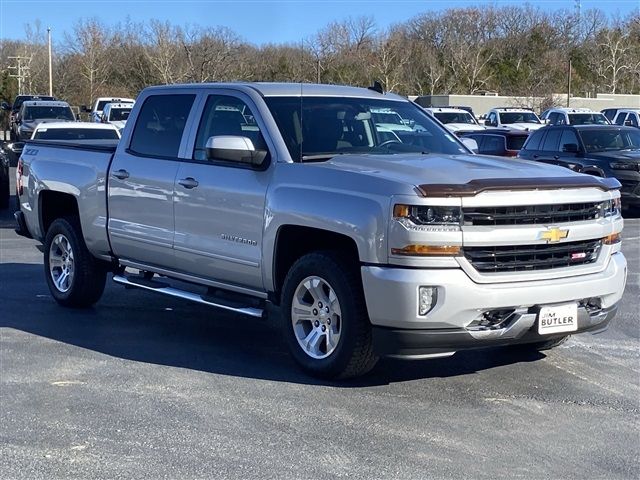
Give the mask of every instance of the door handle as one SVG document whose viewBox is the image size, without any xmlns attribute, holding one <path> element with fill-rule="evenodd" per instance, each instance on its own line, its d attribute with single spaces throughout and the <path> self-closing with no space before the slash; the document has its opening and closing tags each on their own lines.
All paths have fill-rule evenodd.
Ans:
<svg viewBox="0 0 640 480">
<path fill-rule="evenodd" d="M 559 159 L 559 155 L 558 157 L 557 155 L 553 157 L 555 159 L 553 160 L 558 160 Z"/>
<path fill-rule="evenodd" d="M 129 172 L 123 169 L 121 169 L 114 172 L 112 172 L 112 176 L 121 180 L 123 180 L 129 177 L 130 176 Z"/>
<path fill-rule="evenodd" d="M 188 178 L 181 179 L 177 182 L 182 186 L 187 189 L 191 189 L 196 187 L 200 184 L 199 183 L 198 181 L 191 177 L 186 177 Z"/>
<path fill-rule="evenodd" d="M 533 158 L 539 158 L 539 155 L 535 154 L 534 153 Z"/>
</svg>

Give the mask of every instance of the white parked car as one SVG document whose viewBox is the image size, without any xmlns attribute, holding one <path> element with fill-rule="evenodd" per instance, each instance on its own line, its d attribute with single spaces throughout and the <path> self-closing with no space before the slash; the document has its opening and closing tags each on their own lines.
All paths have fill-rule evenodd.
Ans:
<svg viewBox="0 0 640 480">
<path fill-rule="evenodd" d="M 105 105 L 102 115 L 101 122 L 107 124 L 112 124 L 121 131 L 124 127 L 133 107 L 134 103 L 110 103 Z"/>
<path fill-rule="evenodd" d="M 443 123 L 446 128 L 452 132 L 464 132 L 485 130 L 486 128 L 478 123 L 473 115 L 461 108 L 445 107 L 430 107 L 424 109 L 430 114 L 442 123 Z"/>
<path fill-rule="evenodd" d="M 120 132 L 114 125 L 108 124 L 98 124 L 91 122 L 54 122 L 50 123 L 42 123 L 37 126 L 32 134 L 31 139 L 42 140 L 71 141 L 71 142 L 87 140 L 118 140 L 120 137 Z"/>
<path fill-rule="evenodd" d="M 620 109 L 617 113 L 614 119 L 613 123 L 619 125 L 630 126 L 640 128 L 640 109 Z"/>
<path fill-rule="evenodd" d="M 575 125 L 598 124 L 606 125 L 610 124 L 609 120 L 601 112 L 597 112 L 587 108 L 552 108 L 544 112 L 541 117 L 546 124 L 553 125 Z"/>
<path fill-rule="evenodd" d="M 90 121 L 99 123 L 101 122 L 103 110 L 106 105 L 110 103 L 128 103 L 133 104 L 135 99 L 125 98 L 105 97 L 101 97 L 97 98 L 91 111 L 90 110 L 89 119 Z"/>
<path fill-rule="evenodd" d="M 503 107 L 491 109 L 487 114 L 485 122 L 485 126 L 489 127 L 506 128 L 528 131 L 536 130 L 540 128 L 544 125 L 536 114 L 530 109 L 518 107 Z"/>
</svg>

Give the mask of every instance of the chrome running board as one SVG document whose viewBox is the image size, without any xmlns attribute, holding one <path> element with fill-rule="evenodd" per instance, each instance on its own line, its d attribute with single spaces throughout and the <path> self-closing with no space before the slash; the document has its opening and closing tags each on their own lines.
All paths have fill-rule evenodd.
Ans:
<svg viewBox="0 0 640 480">
<path fill-rule="evenodd" d="M 172 287 L 164 283 L 145 280 L 141 278 L 133 278 L 122 275 L 113 275 L 113 282 L 129 287 L 137 288 L 152 291 L 177 298 L 179 298 L 221 309 L 254 317 L 261 318 L 264 316 L 264 310 L 260 308 L 241 306 L 235 306 L 224 303 L 224 300 L 215 300 L 210 296 L 205 297 L 201 295 Z"/>
</svg>

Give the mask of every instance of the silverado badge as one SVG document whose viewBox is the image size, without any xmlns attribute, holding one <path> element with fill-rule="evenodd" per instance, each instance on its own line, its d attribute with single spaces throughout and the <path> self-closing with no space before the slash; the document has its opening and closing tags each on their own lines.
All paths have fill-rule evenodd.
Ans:
<svg viewBox="0 0 640 480">
<path fill-rule="evenodd" d="M 547 230 L 540 233 L 538 239 L 542 239 L 547 240 L 548 243 L 556 243 L 563 239 L 568 237 L 569 230 L 563 230 L 557 227 L 549 227 Z"/>
</svg>

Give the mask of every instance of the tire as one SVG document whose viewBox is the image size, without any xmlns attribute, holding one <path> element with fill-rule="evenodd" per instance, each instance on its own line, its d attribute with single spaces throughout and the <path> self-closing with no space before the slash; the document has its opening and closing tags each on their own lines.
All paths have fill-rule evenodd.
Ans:
<svg viewBox="0 0 640 480">
<path fill-rule="evenodd" d="M 4 209 L 9 207 L 10 199 L 10 183 L 8 175 L 7 177 L 3 179 L 0 183 L 0 209 Z"/>
<path fill-rule="evenodd" d="M 47 232 L 44 245 L 44 265 L 46 282 L 53 297 L 61 306 L 76 308 L 85 308 L 91 306 L 99 300 L 105 288 L 107 270 L 103 264 L 92 256 L 88 250 L 84 241 L 79 223 L 76 218 L 59 218 L 52 223 Z M 62 278 L 66 270 L 67 276 Z M 71 255 L 67 255 L 70 250 Z"/>
<path fill-rule="evenodd" d="M 378 360 L 373 351 L 371 325 L 369 321 L 358 267 L 351 260 L 336 252 L 322 251 L 308 254 L 297 260 L 288 272 L 283 285 L 281 302 L 282 308 L 283 333 L 292 355 L 297 362 L 307 373 L 320 378 L 347 378 L 361 375 L 372 369 Z M 330 300 L 321 305 L 322 298 Z M 294 301 L 297 308 L 293 311 Z"/>
<path fill-rule="evenodd" d="M 542 351 L 549 350 L 558 346 L 566 342 L 571 335 L 561 337 L 547 340 L 547 341 L 538 342 L 524 345 L 526 347 L 532 350 L 538 351 Z"/>
</svg>

